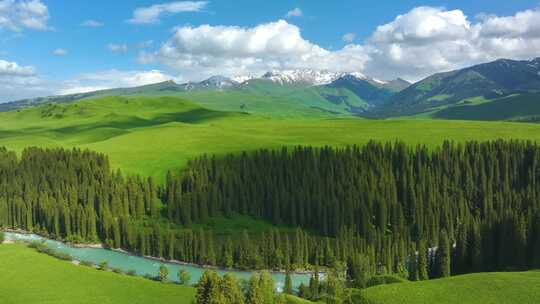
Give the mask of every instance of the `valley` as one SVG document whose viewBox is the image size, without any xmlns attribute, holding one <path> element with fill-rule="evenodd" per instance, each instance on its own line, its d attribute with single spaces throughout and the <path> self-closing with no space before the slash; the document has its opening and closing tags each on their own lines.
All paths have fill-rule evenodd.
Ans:
<svg viewBox="0 0 540 304">
<path fill-rule="evenodd" d="M 175 97 L 103 97 L 70 104 L 44 105 L 0 114 L 0 132 L 2 145 L 18 152 L 29 146 L 78 148 L 86 148 L 107 154 L 113 167 L 128 173 L 150 175 L 163 182 L 166 170 L 184 168 L 188 161 L 204 154 L 222 155 L 265 148 L 276 148 L 301 145 L 323 146 L 328 145 L 339 147 L 356 144 L 360 145 L 372 140 L 387 142 L 399 140 L 412 144 L 423 144 L 433 148 L 446 140 L 461 142 L 472 140 L 514 139 L 537 140 L 540 136 L 540 125 L 523 123 L 499 122 L 459 121 L 420 119 L 373 120 L 348 117 L 281 117 L 210 110 L 184 99 Z"/>
<path fill-rule="evenodd" d="M 538 33 L 539 7 L 526 3 L 476 3 L 433 1 L 429 4 L 416 1 L 368 4 L 357 1 L 260 1 L 115 1 L 0 0 L 0 304 L 82 303 L 291 304 L 392 304 L 396 303 L 535 304 L 540 300 L 540 40 Z"/>
</svg>

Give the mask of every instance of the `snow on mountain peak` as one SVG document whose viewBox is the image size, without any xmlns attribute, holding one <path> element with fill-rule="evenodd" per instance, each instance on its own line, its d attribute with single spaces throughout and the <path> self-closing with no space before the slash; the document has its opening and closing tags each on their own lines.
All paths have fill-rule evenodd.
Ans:
<svg viewBox="0 0 540 304">
<path fill-rule="evenodd" d="M 367 76 L 359 72 L 350 72 L 352 73 L 347 73 L 344 75 L 349 75 L 361 80 L 367 80 L 368 78 Z"/>
<path fill-rule="evenodd" d="M 214 87 L 220 89 L 235 86 L 236 82 L 226 77 L 220 76 L 213 76 L 199 83 L 202 85 L 206 87 Z"/>
<path fill-rule="evenodd" d="M 262 76 L 262 78 L 284 85 L 285 84 L 290 84 L 299 83 L 313 85 L 321 85 L 328 84 L 341 77 L 344 73 L 339 73 L 322 70 L 302 69 L 298 69 L 296 70 L 275 70 L 267 73 Z"/>
<path fill-rule="evenodd" d="M 333 72 L 325 70 L 303 69 L 294 69 L 290 70 L 273 70 L 266 73 L 260 77 L 249 75 L 241 75 L 235 76 L 230 79 L 238 84 L 242 84 L 254 79 L 259 79 L 268 80 L 281 85 L 288 85 L 295 84 L 315 86 L 326 85 L 331 83 L 343 77 L 351 77 L 357 79 L 371 82 L 381 86 L 387 84 L 387 82 L 369 77 L 359 72 L 352 72 L 348 73 L 342 72 Z"/>
</svg>

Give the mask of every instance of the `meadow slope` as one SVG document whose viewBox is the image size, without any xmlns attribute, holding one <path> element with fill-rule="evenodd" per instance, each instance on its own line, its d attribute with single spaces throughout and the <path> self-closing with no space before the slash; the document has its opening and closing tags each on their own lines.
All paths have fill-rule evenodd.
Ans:
<svg viewBox="0 0 540 304">
<path fill-rule="evenodd" d="M 371 120 L 356 118 L 308 118 L 301 116 L 287 118 L 209 110 L 183 99 L 172 97 L 107 97 L 68 104 L 48 105 L 22 110 L 0 113 L 0 145 L 19 152 L 27 146 L 56 147 L 80 147 L 102 152 L 108 155 L 113 166 L 127 172 L 153 176 L 162 181 L 167 170 L 183 168 L 190 159 L 203 154 L 221 155 L 263 148 L 279 148 L 283 146 L 309 145 L 320 146 L 342 146 L 365 143 L 370 140 L 387 141 L 401 140 L 411 144 L 423 144 L 433 147 L 447 140 L 462 142 L 469 140 L 518 139 L 540 140 L 540 124 L 500 122 L 453 121 L 423 119 L 409 120 Z"/>
<path fill-rule="evenodd" d="M 195 294 L 195 288 L 181 286 L 173 284 L 164 284 L 137 277 L 132 277 L 111 272 L 106 272 L 83 266 L 77 266 L 69 262 L 58 260 L 47 255 L 38 253 L 34 250 L 20 244 L 2 244 L 0 248 L 0 282 L 1 304 L 13 304 L 24 303 L 28 304 L 47 303 L 61 304 L 65 303 L 94 304 L 117 304 L 158 303 L 191 304 Z"/>
<path fill-rule="evenodd" d="M 360 292 L 363 298 L 367 300 L 365 304 L 431 304 L 435 303 L 442 304 L 527 304 L 538 303 L 540 298 L 540 271 L 529 271 L 527 272 L 481 273 L 464 275 L 441 279 L 418 282 L 411 282 L 378 286 L 366 289 Z"/>
</svg>

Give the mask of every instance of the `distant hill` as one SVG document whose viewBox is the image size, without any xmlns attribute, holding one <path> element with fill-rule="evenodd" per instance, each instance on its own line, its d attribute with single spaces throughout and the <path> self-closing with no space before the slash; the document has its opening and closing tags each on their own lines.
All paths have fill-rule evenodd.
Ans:
<svg viewBox="0 0 540 304">
<path fill-rule="evenodd" d="M 387 100 L 393 95 L 411 84 L 401 79 L 385 82 L 371 78 L 359 73 L 337 73 L 313 70 L 291 70 L 289 71 L 274 71 L 266 73 L 260 77 L 236 77 L 232 79 L 221 76 L 214 76 L 200 82 L 191 82 L 180 84 L 170 81 L 130 88 L 121 88 L 69 95 L 38 98 L 17 101 L 0 105 L 0 112 L 15 110 L 48 103 L 66 103 L 90 98 L 112 96 L 176 96 L 191 100 L 210 109 L 226 111 L 238 111 L 276 115 L 292 116 L 299 115 L 309 116 L 316 115 L 350 115 L 364 113 Z"/>
<path fill-rule="evenodd" d="M 514 95 L 525 94 L 529 97 L 540 92 L 540 58 L 528 61 L 520 61 L 503 59 L 455 71 L 436 74 L 414 84 L 391 97 L 387 103 L 374 111 L 375 115 L 386 117 L 415 115 L 430 112 L 437 112 L 455 106 L 464 107 L 463 103 L 474 103 L 480 101 L 484 103 Z M 494 108 L 490 106 L 483 106 L 479 108 L 488 111 Z M 444 118 L 450 114 L 434 114 L 434 116 Z M 451 110 L 453 119 L 457 111 Z M 488 112 L 483 116 L 491 116 Z"/>
<path fill-rule="evenodd" d="M 388 82 L 369 77 L 359 73 L 338 73 L 314 70 L 271 71 L 259 77 L 245 76 L 230 78 L 219 76 L 214 76 L 200 82 L 191 82 L 180 84 L 171 81 L 130 88 L 120 88 L 77 94 L 29 99 L 0 104 L 0 113 L 48 103 L 65 103 L 98 97 L 117 96 L 129 97 L 138 96 L 149 96 L 154 97 L 171 96 L 180 97 L 212 110 L 253 113 L 276 116 L 299 117 L 348 116 L 355 115 L 374 118 L 405 117 L 416 117 L 463 120 L 500 120 L 540 122 L 540 57 L 532 60 L 513 60 L 503 59 L 454 71 L 436 74 L 413 84 L 399 78 Z"/>
<path fill-rule="evenodd" d="M 376 286 L 359 291 L 354 297 L 359 303 L 380 304 L 404 304 L 429 303 L 452 304 L 485 304 L 489 303 L 524 304 L 530 304 L 537 303 L 540 296 L 540 272 L 535 271 L 527 272 L 506 272 L 478 273 L 433 280 Z"/>
</svg>

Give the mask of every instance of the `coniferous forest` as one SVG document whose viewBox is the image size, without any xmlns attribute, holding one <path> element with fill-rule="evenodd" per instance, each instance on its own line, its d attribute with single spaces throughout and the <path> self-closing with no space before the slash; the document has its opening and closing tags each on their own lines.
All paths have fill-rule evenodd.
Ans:
<svg viewBox="0 0 540 304">
<path fill-rule="evenodd" d="M 264 150 L 219 158 L 207 156 L 194 160 L 181 172 L 169 172 L 164 185 L 158 185 L 150 178 L 124 175 L 111 169 L 106 156 L 91 151 L 29 148 L 17 155 L 4 149 L 0 150 L 0 226 L 38 232 L 60 239 L 77 242 L 101 242 L 110 247 L 125 249 L 135 253 L 202 264 L 249 269 L 302 269 L 319 266 L 346 265 L 348 279 L 354 287 L 365 287 L 370 277 L 376 274 L 399 274 L 415 281 L 471 272 L 540 268 L 540 146 L 531 142 L 509 141 L 461 144 L 445 143 L 438 148 L 412 147 L 402 143 L 384 144 L 372 142 L 361 147 L 331 148 L 300 147 L 275 151 Z M 190 229 L 192 225 L 216 216 L 246 215 L 269 221 L 276 225 L 298 227 L 294 233 L 277 229 L 256 235 L 247 231 L 237 237 L 220 236 L 210 230 Z"/>
</svg>

